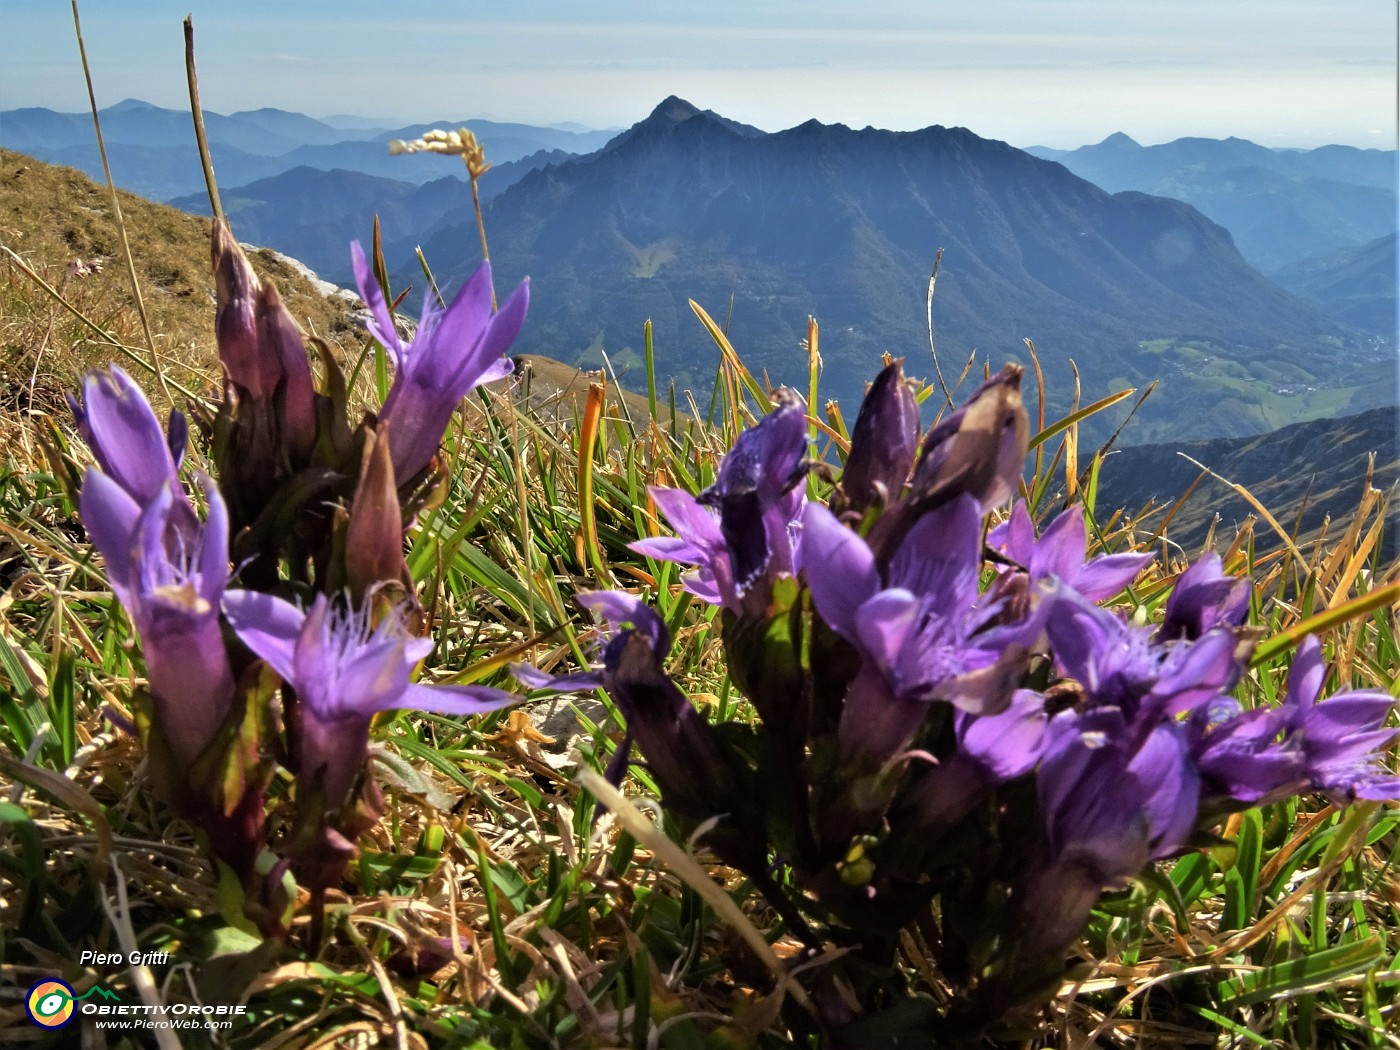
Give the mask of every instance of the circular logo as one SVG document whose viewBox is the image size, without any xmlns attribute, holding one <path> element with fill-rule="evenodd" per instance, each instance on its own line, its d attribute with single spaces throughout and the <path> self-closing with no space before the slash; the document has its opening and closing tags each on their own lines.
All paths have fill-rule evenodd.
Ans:
<svg viewBox="0 0 1400 1050">
<path fill-rule="evenodd" d="M 29 1018 L 36 1024 L 46 1028 L 59 1028 L 69 1023 L 75 1015 L 75 995 L 70 985 L 58 979 L 46 979 L 38 982 L 29 989 L 25 1003 Z"/>
</svg>

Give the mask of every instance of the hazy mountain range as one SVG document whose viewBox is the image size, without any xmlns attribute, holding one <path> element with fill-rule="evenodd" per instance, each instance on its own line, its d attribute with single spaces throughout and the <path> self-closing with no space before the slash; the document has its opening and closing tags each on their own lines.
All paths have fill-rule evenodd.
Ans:
<svg viewBox="0 0 1400 1050">
<path fill-rule="evenodd" d="M 799 382 L 806 364 L 800 348 L 809 312 L 820 318 L 826 393 L 850 402 L 884 350 L 927 363 L 926 286 L 935 251 L 946 249 L 932 312 L 943 367 L 955 369 L 974 348 L 993 360 L 1028 359 L 1022 339 L 1033 338 L 1060 407 L 1067 403 L 1074 359 L 1086 401 L 1124 386 L 1166 381 L 1139 413 L 1139 437 L 1248 435 L 1304 417 L 1388 403 L 1394 398 L 1394 357 L 1269 280 L 1242 259 L 1227 231 L 1180 202 L 1133 192 L 1109 194 L 1059 165 L 961 129 L 934 127 L 907 134 L 809 123 L 772 135 L 733 125 L 672 98 L 604 150 L 533 171 L 493 199 L 487 217 L 496 269 L 505 285 L 528 273 L 533 281 L 532 314 L 524 349 L 570 360 L 605 350 L 615 366 L 636 368 L 643 319 L 654 321 L 658 363 L 683 385 L 706 388 L 717 355 L 686 305 L 690 297 L 730 324 L 730 337 L 748 364 L 786 382 Z M 437 272 L 461 275 L 474 263 L 469 221 L 465 216 L 422 243 Z M 388 240 L 394 270 L 408 280 L 407 245 Z"/>
<path fill-rule="evenodd" d="M 1120 132 L 1099 143 L 1070 151 L 1031 147 L 1028 153 L 1054 160 L 1109 192 L 1135 190 L 1185 201 L 1230 230 L 1237 246 L 1248 261 L 1269 274 L 1307 258 L 1324 256 L 1395 232 L 1397 203 L 1396 152 L 1333 145 L 1311 150 L 1270 149 L 1242 139 L 1185 138 L 1164 144 L 1144 147 Z"/>
<path fill-rule="evenodd" d="M 432 127 L 466 127 L 491 144 L 491 159 L 498 164 L 518 160 L 541 151 L 589 152 L 604 145 L 614 134 L 607 131 L 573 130 L 471 119 L 445 120 L 402 127 L 357 127 L 343 117 L 332 123 L 277 109 L 263 109 L 226 115 L 205 111 L 205 127 L 221 187 L 236 187 L 303 167 L 326 170 L 339 168 L 417 184 L 463 173 L 461 159 L 429 155 L 394 157 L 386 149 L 390 139 L 413 139 Z M 118 185 L 152 199 L 165 200 L 186 194 L 203 193 L 204 183 L 189 113 L 128 99 L 99 112 Z M 89 114 L 64 114 L 40 107 L 0 112 L 0 145 L 46 161 L 79 168 L 98 179 L 103 175 Z"/>
<path fill-rule="evenodd" d="M 805 375 L 806 315 L 820 319 L 825 394 L 853 402 L 882 351 L 910 357 L 912 372 L 929 371 L 926 290 L 935 252 L 946 249 L 933 305 L 934 334 L 945 371 L 955 372 L 973 349 L 994 361 L 1029 358 L 1021 340 L 1033 338 L 1059 406 L 1067 403 L 1075 362 L 1085 402 L 1123 386 L 1165 380 L 1134 423 L 1136 439 L 1255 433 L 1299 419 L 1394 402 L 1394 153 L 1337 147 L 1308 151 L 1269 150 L 1241 140 L 1190 139 L 1146 148 L 1121 135 L 1078 151 L 1020 150 L 955 127 L 899 133 L 816 123 L 769 134 L 673 97 L 621 134 L 469 121 L 495 164 L 481 181 L 499 286 L 532 276 L 532 310 L 519 349 L 595 366 L 603 355 L 636 380 L 643 320 L 653 319 L 660 374 L 703 392 L 712 381 L 717 354 L 686 304 L 693 297 L 723 323 L 749 366 L 789 383 Z M 373 214 L 380 214 L 389 264 L 398 283 L 422 283 L 414 251 L 421 244 L 441 283 L 459 280 L 478 260 L 468 189 L 457 158 L 388 156 L 386 140 L 420 134 L 429 124 L 386 130 L 349 117 L 323 121 L 278 110 L 206 116 L 224 204 L 240 239 L 274 246 L 340 283 L 349 283 L 347 241 L 368 238 Z M 177 205 L 208 214 L 187 114 L 128 101 L 103 112 L 104 130 L 121 184 L 185 180 Z M 90 118 L 30 109 L 0 114 L 0 143 L 52 160 L 96 169 Z M 1375 233 L 1386 200 L 1390 224 Z"/>
</svg>

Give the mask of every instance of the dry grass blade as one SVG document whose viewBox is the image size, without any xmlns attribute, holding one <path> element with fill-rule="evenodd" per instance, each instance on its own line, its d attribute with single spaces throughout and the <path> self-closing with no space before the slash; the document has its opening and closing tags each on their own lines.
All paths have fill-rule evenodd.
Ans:
<svg viewBox="0 0 1400 1050">
<path fill-rule="evenodd" d="M 142 295 L 121 210 L 120 200 L 111 172 L 101 128 L 101 124 L 80 24 L 77 0 L 71 0 L 73 20 L 93 121 L 99 153 L 108 187 L 119 238 L 135 304 L 140 317 L 149 352 L 159 362 L 159 356 Z M 156 375 L 164 390 L 164 369 L 157 367 Z M 166 397 L 171 397 L 167 388 Z"/>
<path fill-rule="evenodd" d="M 732 927 L 757 958 L 770 971 L 779 989 L 783 988 L 809 1010 L 812 1006 L 801 986 L 791 982 L 791 975 L 766 940 L 734 902 L 689 855 L 637 809 L 622 793 L 599 774 L 584 768 L 576 775 L 577 782 L 592 794 L 616 816 L 618 823 L 709 904 L 723 920 Z"/>
</svg>

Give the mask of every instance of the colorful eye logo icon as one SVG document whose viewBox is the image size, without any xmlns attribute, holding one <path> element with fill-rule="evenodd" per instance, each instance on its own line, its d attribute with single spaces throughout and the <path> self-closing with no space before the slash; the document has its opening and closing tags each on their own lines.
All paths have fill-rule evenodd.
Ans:
<svg viewBox="0 0 1400 1050">
<path fill-rule="evenodd" d="M 75 1015 L 75 995 L 72 988 L 62 980 L 47 979 L 38 982 L 29 989 L 25 1003 L 29 1018 L 37 1025 L 47 1028 L 59 1028 L 69 1023 Z"/>
</svg>

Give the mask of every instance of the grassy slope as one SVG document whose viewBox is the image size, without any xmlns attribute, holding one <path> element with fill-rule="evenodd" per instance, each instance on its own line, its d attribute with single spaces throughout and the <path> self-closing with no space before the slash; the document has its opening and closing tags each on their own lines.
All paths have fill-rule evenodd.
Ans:
<svg viewBox="0 0 1400 1050">
<path fill-rule="evenodd" d="M 686 884 L 606 821 L 595 830 L 590 799 L 556 770 L 569 743 L 537 740 L 526 723 L 501 717 L 467 726 L 450 719 L 398 716 L 379 726 L 376 745 L 405 763 L 382 772 L 391 815 L 366 839 L 330 921 L 331 941 L 312 957 L 299 945 L 261 947 L 220 919 L 217 887 L 192 828 L 165 815 L 145 791 L 136 747 L 102 720 L 103 704 L 122 708 L 142 668 L 63 493 L 55 486 L 33 440 L 33 418 L 0 405 L 0 587 L 0 779 L 15 785 L 20 804 L 0 811 L 4 982 L 23 988 L 43 975 L 63 974 L 81 993 L 100 980 L 136 998 L 126 969 L 77 966 L 78 949 L 115 950 L 122 929 L 144 948 L 169 950 L 177 967 L 156 969 L 159 996 L 249 1003 L 254 1021 L 228 1039 L 235 1047 L 315 1046 L 317 1038 L 405 1046 L 611 1046 L 788 1045 L 732 936 Z M 1272 807 L 1260 823 L 1233 823 L 1260 852 L 1196 854 L 1168 868 L 1182 911 L 1140 891 L 1090 932 L 1104 963 L 1048 1010 L 1038 1046 L 1391 1045 L 1380 1029 L 1396 1020 L 1399 816 L 1393 809 L 1351 829 L 1315 801 Z M 486 398 L 454 441 L 453 491 L 415 537 L 409 562 L 439 623 L 429 676 L 461 672 L 502 684 L 502 674 L 480 662 L 542 632 L 557 632 L 527 655 L 565 669 L 581 652 L 569 600 L 575 587 L 652 584 L 679 640 L 672 668 L 691 692 L 733 707 L 716 664 L 717 636 L 706 616 L 676 593 L 674 571 L 627 554 L 625 542 L 656 527 L 646 518 L 643 485 L 660 476 L 691 488 L 705 484 L 739 417 L 730 413 L 710 444 L 615 420 L 602 428 L 597 454 L 581 453 L 577 430 Z M 168 292 L 150 297 L 158 348 L 191 383 L 211 380 L 210 302 L 201 223 L 134 202 L 127 207 L 139 269 Z M 110 252 L 112 231 L 85 182 L 5 155 L 5 240 L 56 283 L 72 253 Z M 1250 567 L 1231 550 L 1231 567 L 1255 569 L 1266 602 L 1256 618 L 1272 632 L 1357 594 L 1374 564 L 1374 505 L 1330 551 L 1308 552 L 1309 566 L 1273 555 Z M 0 290 L 9 368 L 48 376 L 43 408 L 89 363 L 110 356 L 12 265 Z M 1333 645 L 1345 681 L 1381 685 L 1400 661 L 1393 618 L 1385 611 L 1342 628 Z M 118 264 L 64 292 L 123 343 L 141 345 Z M 607 760 L 611 723 L 604 705 L 573 743 L 590 764 Z M 1253 702 L 1276 694 L 1283 670 L 1275 659 L 1244 687 Z M 728 871 L 712 869 L 763 928 L 772 924 Z M 433 937 L 457 936 L 457 949 L 438 966 L 420 962 Z M 0 1030 L 29 1033 L 15 1000 L 0 1001 Z M 1075 475 L 1056 465 L 1044 478 L 1047 493 Z M 1142 601 L 1161 597 L 1161 574 L 1143 583 Z M 108 916 L 102 905 L 123 892 L 131 905 Z M 1062 463 L 1065 446 L 1055 437 L 1046 462 Z M 298 317 L 312 311 L 283 281 Z M 273 827 L 287 800 L 274 792 Z M 25 194 L 10 184 L 34 175 Z M 1107 544 L 1126 539 L 1110 524 Z"/>
</svg>

